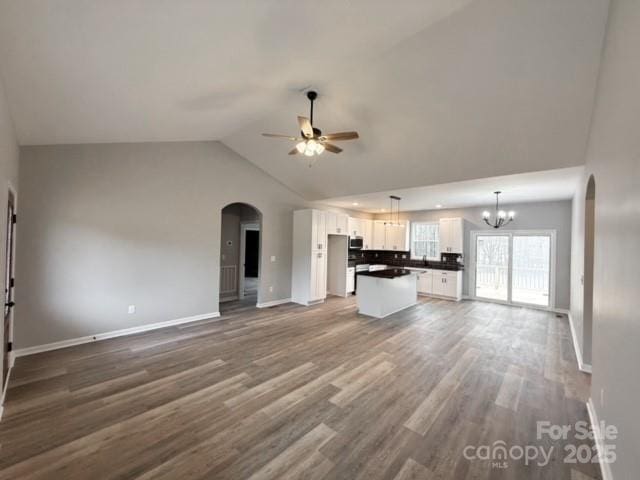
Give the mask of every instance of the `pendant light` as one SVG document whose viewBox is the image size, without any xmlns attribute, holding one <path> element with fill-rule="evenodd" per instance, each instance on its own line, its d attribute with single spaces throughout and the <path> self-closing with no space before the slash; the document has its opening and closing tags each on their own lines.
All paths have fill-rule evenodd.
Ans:
<svg viewBox="0 0 640 480">
<path fill-rule="evenodd" d="M 397 227 L 401 226 L 399 214 L 400 214 L 400 205 L 401 197 L 396 196 L 392 194 L 389 198 L 390 203 L 389 216 L 389 220 L 384 224 L 388 226 Z M 396 202 L 395 223 L 394 220 L 394 202 Z"/>
</svg>

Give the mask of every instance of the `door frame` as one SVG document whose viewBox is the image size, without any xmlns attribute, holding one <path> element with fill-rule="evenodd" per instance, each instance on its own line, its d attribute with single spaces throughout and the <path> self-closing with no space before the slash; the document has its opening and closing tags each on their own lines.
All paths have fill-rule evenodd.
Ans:
<svg viewBox="0 0 640 480">
<path fill-rule="evenodd" d="M 240 223 L 240 251 L 238 271 L 238 299 L 244 299 L 244 286 L 245 280 L 244 269 L 246 257 L 246 231 L 261 231 L 259 223 L 254 222 Z M 260 234 L 258 261 L 258 278 L 260 278 L 261 268 L 261 255 L 260 248 L 262 237 Z"/>
<path fill-rule="evenodd" d="M 2 414 L 2 406 L 4 403 L 6 392 L 11 372 L 15 359 L 15 355 L 14 351 L 9 351 L 7 357 L 8 362 L 7 369 L 7 375 L 2 385 L 2 389 L 0 401 L 0 418 Z M 13 343 L 14 337 L 14 322 L 15 308 L 9 310 L 9 339 L 2 339 L 2 356 L 4 361 L 5 353 L 5 347 L 9 342 Z M 18 208 L 18 196 L 17 191 L 12 184 L 8 181 L 7 188 L 6 206 L 8 207 L 9 199 L 10 194 L 13 198 L 13 214 L 17 216 Z M 17 239 L 17 228 L 15 224 L 13 228 L 12 257 L 13 259 L 9 278 L 15 278 L 15 267 L 16 263 L 15 259 Z M 3 332 L 4 330 L 4 314 L 3 316 Z M 7 245 L 7 238 L 5 238 L 5 245 Z M 5 257 L 7 252 L 5 246 Z"/>
<path fill-rule="evenodd" d="M 555 311 L 556 297 L 556 265 L 557 267 L 556 249 L 557 231 L 554 229 L 541 229 L 539 230 L 472 230 L 470 233 L 470 256 L 469 287 L 469 298 L 475 300 L 508 305 L 534 308 L 551 311 Z M 519 302 L 497 300 L 476 296 L 476 258 L 477 236 L 509 236 L 508 286 L 508 299 L 512 299 L 513 243 L 513 235 L 518 236 L 550 236 L 549 304 L 550 305 L 544 306 Z"/>
</svg>

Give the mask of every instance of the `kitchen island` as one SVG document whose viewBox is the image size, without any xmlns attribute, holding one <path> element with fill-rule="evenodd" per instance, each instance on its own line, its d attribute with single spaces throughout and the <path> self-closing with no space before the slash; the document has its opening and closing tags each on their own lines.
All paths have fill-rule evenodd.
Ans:
<svg viewBox="0 0 640 480">
<path fill-rule="evenodd" d="M 359 313 L 378 318 L 382 318 L 417 304 L 417 272 L 401 268 L 390 268 L 385 270 L 363 272 L 358 274 L 357 285 L 357 302 Z"/>
</svg>

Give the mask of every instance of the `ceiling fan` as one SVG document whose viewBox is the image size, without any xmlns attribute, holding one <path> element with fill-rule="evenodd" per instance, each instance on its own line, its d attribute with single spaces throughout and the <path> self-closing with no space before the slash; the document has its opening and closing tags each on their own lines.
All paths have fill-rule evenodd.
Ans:
<svg viewBox="0 0 640 480">
<path fill-rule="evenodd" d="M 303 154 L 309 157 L 322 154 L 325 150 L 337 154 L 343 150 L 330 142 L 349 140 L 360 138 L 358 133 L 354 131 L 334 133 L 323 135 L 320 129 L 313 127 L 313 106 L 318 94 L 314 91 L 308 91 L 306 95 L 310 102 L 310 118 L 298 116 L 298 122 L 301 132 L 301 137 L 277 134 L 262 133 L 266 137 L 284 138 L 297 142 L 296 147 L 289 152 L 289 155 Z"/>
</svg>

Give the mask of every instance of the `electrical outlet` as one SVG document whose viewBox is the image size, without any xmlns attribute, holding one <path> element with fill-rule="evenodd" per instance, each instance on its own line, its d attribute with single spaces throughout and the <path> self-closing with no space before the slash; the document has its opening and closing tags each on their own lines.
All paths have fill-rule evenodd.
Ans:
<svg viewBox="0 0 640 480">
<path fill-rule="evenodd" d="M 276 256 L 271 256 L 270 259 L 271 262 L 275 262 L 276 260 Z"/>
<path fill-rule="evenodd" d="M 273 286 L 269 286 L 269 292 L 273 292 Z"/>
<path fill-rule="evenodd" d="M 600 391 L 600 405 L 602 409 L 604 406 L 604 390 L 603 387 Z"/>
<path fill-rule="evenodd" d="M 406 254 L 402 254 L 402 259 L 406 259 L 407 258 Z"/>
<path fill-rule="evenodd" d="M 226 260 L 226 256 L 227 255 L 223 254 L 222 253 L 221 258 L 223 261 Z"/>
<path fill-rule="evenodd" d="M 136 310 L 136 306 L 134 305 L 129 305 L 128 308 L 128 314 L 135 314 Z"/>
</svg>

